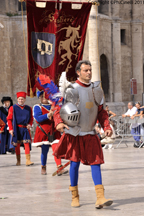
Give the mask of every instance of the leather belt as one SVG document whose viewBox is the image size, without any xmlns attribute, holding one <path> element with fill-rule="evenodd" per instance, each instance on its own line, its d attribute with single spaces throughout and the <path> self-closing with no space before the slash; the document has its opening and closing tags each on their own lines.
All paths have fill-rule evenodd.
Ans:
<svg viewBox="0 0 144 216">
<path fill-rule="evenodd" d="M 22 128 L 26 128 L 26 126 L 24 125 L 17 125 L 17 126 Z"/>
</svg>

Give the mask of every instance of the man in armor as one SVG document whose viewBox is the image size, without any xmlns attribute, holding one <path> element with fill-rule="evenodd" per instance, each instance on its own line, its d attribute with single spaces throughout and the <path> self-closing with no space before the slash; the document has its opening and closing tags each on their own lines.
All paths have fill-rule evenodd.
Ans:
<svg viewBox="0 0 144 216">
<path fill-rule="evenodd" d="M 104 207 L 102 206 L 109 206 L 114 202 L 110 199 L 106 199 L 104 196 L 104 188 L 102 184 L 101 169 L 100 165 L 104 162 L 103 154 L 101 144 L 98 138 L 94 129 L 97 119 L 98 119 L 105 132 L 105 136 L 112 136 L 112 131 L 109 122 L 107 112 L 103 108 L 104 99 L 103 92 L 100 86 L 100 82 L 91 82 L 92 73 L 91 64 L 89 61 L 83 60 L 78 62 L 76 67 L 76 71 L 78 78 L 74 84 L 68 82 L 64 83 L 60 78 L 60 89 L 67 103 L 63 105 L 60 111 L 59 110 L 55 111 L 54 116 L 55 125 L 57 130 L 63 133 L 57 146 L 53 154 L 59 158 L 67 159 L 71 161 L 70 166 L 70 186 L 69 188 L 72 193 L 72 200 L 71 207 L 79 207 L 78 178 L 78 174 L 80 162 L 86 165 L 90 165 L 91 169 L 92 177 L 94 182 L 97 199 L 95 207 L 99 209 Z M 64 85 L 66 88 L 62 89 Z M 74 107 L 76 108 L 72 107 L 72 103 Z"/>
</svg>

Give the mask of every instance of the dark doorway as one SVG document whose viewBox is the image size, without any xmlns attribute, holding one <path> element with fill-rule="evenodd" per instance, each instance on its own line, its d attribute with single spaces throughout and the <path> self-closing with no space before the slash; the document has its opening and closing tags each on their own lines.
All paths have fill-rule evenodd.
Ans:
<svg viewBox="0 0 144 216">
<path fill-rule="evenodd" d="M 107 59 L 105 55 L 103 53 L 100 57 L 100 63 L 101 75 L 102 87 L 105 95 L 105 99 L 107 103 L 109 100 L 109 81 L 108 68 Z"/>
<path fill-rule="evenodd" d="M 125 40 L 126 30 L 125 29 L 121 29 L 121 44 L 125 45 L 126 44 Z"/>
</svg>

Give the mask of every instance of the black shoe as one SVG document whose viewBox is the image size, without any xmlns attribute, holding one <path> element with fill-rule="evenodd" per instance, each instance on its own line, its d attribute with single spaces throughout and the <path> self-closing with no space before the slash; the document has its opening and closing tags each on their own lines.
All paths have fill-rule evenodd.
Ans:
<svg viewBox="0 0 144 216">
<path fill-rule="evenodd" d="M 141 145 L 139 141 L 136 141 L 133 146 L 136 148 L 139 148 L 140 144 Z"/>
</svg>

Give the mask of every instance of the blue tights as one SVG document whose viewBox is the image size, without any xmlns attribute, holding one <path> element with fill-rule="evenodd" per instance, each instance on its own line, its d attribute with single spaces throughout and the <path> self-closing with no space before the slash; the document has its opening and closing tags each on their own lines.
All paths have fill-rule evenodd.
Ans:
<svg viewBox="0 0 144 216">
<path fill-rule="evenodd" d="M 42 145 L 41 148 L 41 163 L 44 167 L 46 164 L 47 160 L 47 156 L 49 149 L 49 145 Z"/>
<path fill-rule="evenodd" d="M 71 161 L 70 165 L 70 169 L 69 173 L 70 175 L 70 180 L 71 186 L 76 186 L 78 183 L 78 173 L 80 162 L 75 162 Z M 95 185 L 103 184 L 102 183 L 101 171 L 100 164 L 96 165 L 91 165 L 91 171 L 94 184 Z"/>
</svg>

